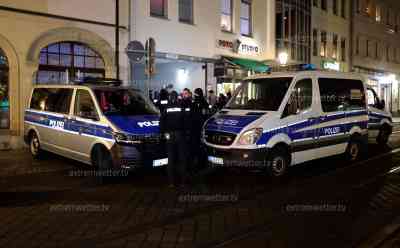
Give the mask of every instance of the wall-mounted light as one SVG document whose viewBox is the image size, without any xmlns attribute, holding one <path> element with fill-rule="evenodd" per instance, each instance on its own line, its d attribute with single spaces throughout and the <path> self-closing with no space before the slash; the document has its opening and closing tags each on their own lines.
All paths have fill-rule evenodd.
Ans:
<svg viewBox="0 0 400 248">
<path fill-rule="evenodd" d="M 287 65 L 288 60 L 289 56 L 287 52 L 281 52 L 280 54 L 279 52 L 278 58 L 280 65 L 284 66 Z"/>
</svg>

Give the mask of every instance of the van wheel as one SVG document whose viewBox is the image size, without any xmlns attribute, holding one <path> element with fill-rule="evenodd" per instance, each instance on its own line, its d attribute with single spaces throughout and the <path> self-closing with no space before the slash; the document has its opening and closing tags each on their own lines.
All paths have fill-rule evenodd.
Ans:
<svg viewBox="0 0 400 248">
<path fill-rule="evenodd" d="M 389 128 L 385 126 L 381 128 L 378 135 L 376 140 L 379 145 L 386 145 L 388 143 L 391 132 L 390 128 Z"/>
<path fill-rule="evenodd" d="M 29 146 L 30 152 L 33 158 L 36 159 L 41 159 L 43 156 L 43 150 L 42 150 L 40 145 L 40 141 L 36 133 L 37 132 L 32 132 L 30 136 L 29 142 Z"/>
<path fill-rule="evenodd" d="M 275 177 L 280 177 L 284 176 L 287 172 L 288 168 L 290 164 L 290 154 L 282 147 L 277 147 L 272 149 L 268 162 L 269 170 L 270 174 Z"/>
<path fill-rule="evenodd" d="M 356 161 L 360 159 L 363 152 L 363 143 L 361 139 L 357 137 L 352 137 L 354 138 L 351 138 L 346 149 L 346 153 L 345 154 L 348 160 L 354 162 L 352 161 Z"/>
<path fill-rule="evenodd" d="M 111 155 L 107 149 L 103 147 L 99 146 L 94 149 L 92 157 L 92 164 L 96 170 L 98 174 L 95 175 L 95 181 L 100 184 L 103 184 L 111 181 L 111 177 L 106 175 L 113 169 L 113 164 Z"/>
</svg>

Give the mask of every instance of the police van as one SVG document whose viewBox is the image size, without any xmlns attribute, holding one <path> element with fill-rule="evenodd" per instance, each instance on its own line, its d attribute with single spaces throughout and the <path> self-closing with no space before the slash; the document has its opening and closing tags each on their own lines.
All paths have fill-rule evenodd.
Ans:
<svg viewBox="0 0 400 248">
<path fill-rule="evenodd" d="M 92 79 L 77 84 L 69 85 L 38 85 L 33 87 L 29 107 L 25 111 L 25 131 L 24 137 L 32 155 L 37 158 L 43 155 L 43 151 L 48 151 L 92 165 L 101 170 L 116 169 L 132 169 L 145 166 L 155 167 L 164 165 L 168 163 L 167 157 L 160 142 L 159 129 L 159 113 L 155 106 L 137 90 L 127 87 L 120 86 L 120 82 L 113 80 L 98 80 Z"/>
<path fill-rule="evenodd" d="M 357 160 L 364 150 L 368 140 L 368 127 L 372 128 L 375 122 L 380 124 L 375 127 L 380 129 L 383 123 L 388 126 L 390 122 L 389 114 L 383 113 L 382 106 L 367 106 L 367 89 L 360 76 L 351 74 L 309 70 L 310 71 L 280 72 L 252 76 L 243 81 L 223 110 L 216 114 L 206 122 L 203 128 L 203 141 L 207 148 L 208 161 L 214 166 L 257 167 L 267 167 L 273 176 L 282 176 L 287 171 L 288 167 L 308 161 L 339 154 L 346 154 L 350 160 Z M 371 111 L 371 118 L 367 114 Z"/>
</svg>

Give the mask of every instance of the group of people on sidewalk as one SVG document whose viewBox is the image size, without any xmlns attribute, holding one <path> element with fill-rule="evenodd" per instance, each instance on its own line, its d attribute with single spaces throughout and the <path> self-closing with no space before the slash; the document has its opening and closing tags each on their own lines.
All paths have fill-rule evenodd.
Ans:
<svg viewBox="0 0 400 248">
<path fill-rule="evenodd" d="M 205 157 L 201 144 L 201 130 L 206 120 L 219 109 L 221 109 L 227 103 L 228 98 L 222 95 L 217 99 L 213 92 L 209 90 L 208 99 L 204 96 L 203 90 L 200 88 L 195 89 L 193 93 L 186 87 L 180 94 L 173 89 L 169 92 L 165 89 L 161 90 L 157 98 L 154 102 L 159 109 L 161 114 L 160 121 L 160 132 L 165 141 L 166 146 L 166 150 L 168 154 L 168 164 L 167 171 L 169 184 L 170 188 L 179 186 L 184 187 L 188 182 L 188 175 L 193 174 L 204 162 Z"/>
</svg>

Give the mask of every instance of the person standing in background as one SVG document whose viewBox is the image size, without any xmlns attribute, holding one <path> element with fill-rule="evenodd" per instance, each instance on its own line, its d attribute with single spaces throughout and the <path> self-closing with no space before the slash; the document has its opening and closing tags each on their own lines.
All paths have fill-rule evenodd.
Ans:
<svg viewBox="0 0 400 248">
<path fill-rule="evenodd" d="M 182 101 L 178 99 L 178 94 L 176 91 L 172 91 L 169 95 L 168 103 L 161 109 L 160 126 L 160 132 L 166 141 L 166 148 L 168 155 L 168 164 L 167 169 L 169 185 L 172 188 L 178 186 L 185 186 L 186 182 L 187 149 L 187 143 L 185 127 L 188 125 L 185 123 L 184 112 L 185 110 L 182 104 Z"/>
</svg>

